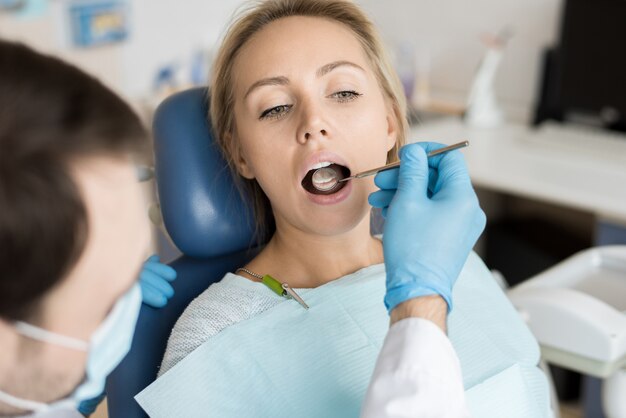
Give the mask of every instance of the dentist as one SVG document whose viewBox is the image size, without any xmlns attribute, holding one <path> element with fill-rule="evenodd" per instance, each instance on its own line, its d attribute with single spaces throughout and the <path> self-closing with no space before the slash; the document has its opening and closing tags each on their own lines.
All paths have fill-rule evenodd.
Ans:
<svg viewBox="0 0 626 418">
<path fill-rule="evenodd" d="M 0 416 L 21 416 L 27 414 L 70 417 L 91 413 L 102 397 L 105 379 L 128 352 L 141 302 L 156 308 L 165 305 L 174 292 L 169 281 L 176 279 L 176 272 L 153 256 L 141 265 L 148 253 L 150 234 L 140 188 L 133 165 L 148 149 L 148 135 L 131 108 L 96 80 L 60 60 L 38 54 L 22 45 L 0 40 Z"/>
<path fill-rule="evenodd" d="M 148 250 L 149 228 L 133 166 L 148 147 L 147 133 L 129 106 L 96 80 L 56 58 L 43 56 L 21 45 L 0 40 L 0 272 L 0 416 L 79 417 L 78 405 L 101 394 L 106 377 L 129 351 L 142 296 L 137 278 Z M 461 152 L 456 151 L 427 160 L 426 153 L 440 145 L 424 143 L 403 147 L 401 169 L 380 173 L 375 180 L 381 190 L 370 195 L 370 204 L 382 208 L 387 218 L 383 245 L 387 272 L 386 305 L 391 315 L 391 327 L 375 369 L 361 416 L 365 417 L 467 417 L 459 361 L 445 333 L 447 315 L 452 306 L 452 287 L 486 222 L 472 188 Z M 170 294 L 153 281 L 151 287 L 144 286 L 144 298 L 159 306 Z"/>
<path fill-rule="evenodd" d="M 464 159 L 459 150 L 427 159 L 427 154 L 444 145 L 432 143 L 417 143 L 404 146 L 400 152 L 401 166 L 397 169 L 381 172 L 374 181 L 381 190 L 370 194 L 369 201 L 374 207 L 381 207 L 386 218 L 383 239 L 387 290 L 384 302 L 390 313 L 391 326 L 378 359 L 362 410 L 362 418 L 445 417 L 449 418 L 468 417 L 459 361 L 446 333 L 446 318 L 452 307 L 452 289 L 471 250 L 485 227 L 486 219 L 472 186 Z"/>
</svg>

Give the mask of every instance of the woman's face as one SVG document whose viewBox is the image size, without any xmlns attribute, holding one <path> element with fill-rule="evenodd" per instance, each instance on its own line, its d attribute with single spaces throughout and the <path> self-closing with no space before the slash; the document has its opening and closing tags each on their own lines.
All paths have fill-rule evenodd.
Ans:
<svg viewBox="0 0 626 418">
<path fill-rule="evenodd" d="M 240 153 L 235 158 L 240 174 L 247 178 L 255 178 L 270 200 L 278 228 L 287 224 L 305 232 L 323 235 L 334 235 L 351 230 L 370 212 L 367 197 L 375 188 L 372 177 L 348 182 L 344 188 L 337 187 L 334 193 L 322 195 L 314 193 L 310 186 L 311 170 L 329 162 L 345 167 L 353 174 L 385 164 L 387 153 L 396 142 L 397 125 L 390 105 L 383 95 L 365 52 L 352 32 L 342 24 L 325 19 L 310 17 L 287 17 L 271 23 L 258 32 L 244 45 L 236 59 L 233 71 L 235 101 L 234 108 L 235 128 L 231 140 L 240 143 Z"/>
</svg>

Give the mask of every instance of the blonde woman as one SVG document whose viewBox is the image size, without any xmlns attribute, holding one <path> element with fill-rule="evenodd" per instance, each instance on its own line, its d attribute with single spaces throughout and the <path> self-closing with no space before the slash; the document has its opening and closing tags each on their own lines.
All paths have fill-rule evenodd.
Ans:
<svg viewBox="0 0 626 418">
<path fill-rule="evenodd" d="M 356 5 L 348 1 L 300 0 L 270 0 L 255 4 L 231 24 L 216 59 L 211 87 L 211 118 L 216 138 L 234 174 L 254 204 L 259 240 L 268 242 L 254 259 L 212 286 L 190 304 L 173 329 L 157 381 L 137 397 L 150 416 L 268 416 L 357 416 L 390 320 L 381 302 L 384 296 L 393 323 L 407 327 L 406 316 L 418 316 L 417 325 L 430 329 L 404 351 L 387 348 L 388 355 L 398 354 L 397 363 L 420 355 L 420 348 L 431 347 L 431 369 L 408 366 L 413 378 L 378 381 L 400 396 L 403 413 L 433 416 L 462 416 L 466 413 L 458 361 L 445 335 L 447 310 L 452 308 L 452 286 L 459 275 L 490 289 L 481 300 L 462 297 L 457 304 L 482 308 L 485 303 L 503 307 L 513 318 L 512 328 L 523 326 L 503 296 L 476 255 L 464 265 L 468 253 L 486 223 L 470 183 L 461 154 L 457 151 L 430 161 L 431 175 L 425 155 L 435 144 L 415 144 L 402 149 L 402 172 L 388 172 L 372 178 L 347 182 L 323 192 L 325 179 L 314 177 L 316 169 L 327 167 L 343 177 L 397 160 L 407 130 L 405 98 L 371 22 Z M 366 414 L 377 417 L 401 415 L 388 401 L 392 393 L 372 384 Z M 370 234 L 371 208 L 368 197 L 373 205 L 385 208 L 388 215 L 384 242 Z M 460 327 L 469 330 L 484 326 L 461 310 Z M 377 375 L 395 375 L 388 362 L 380 361 Z M 537 349 L 531 335 L 524 334 L 527 343 Z M 489 345 L 478 337 L 476 344 Z M 418 386 L 423 396 L 415 397 Z M 439 222 L 435 231 L 429 224 Z"/>
<path fill-rule="evenodd" d="M 334 194 L 319 194 L 310 184 L 311 168 L 327 161 L 339 164 L 354 173 L 397 160 L 397 150 L 404 144 L 407 129 L 405 100 L 399 83 L 385 56 L 373 26 L 356 6 L 348 1 L 269 1 L 259 3 L 232 24 L 216 57 L 211 86 L 211 115 L 215 136 L 235 175 L 254 203 L 259 240 L 272 236 L 261 253 L 243 268 L 261 275 L 268 274 L 295 289 L 316 287 L 366 267 L 383 263 L 383 242 L 370 235 L 370 207 L 367 196 L 376 190 L 372 178 L 350 183 Z M 228 275 L 220 285 L 212 287 L 188 308 L 174 329 L 160 371 L 161 375 L 222 328 L 262 312 L 282 300 L 241 270 L 241 275 Z M 222 286 L 232 281 L 256 286 L 237 304 L 243 312 L 218 323 L 212 319 L 232 310 L 234 305 L 217 296 Z M 191 325 L 198 314 L 206 316 L 197 329 Z"/>
</svg>

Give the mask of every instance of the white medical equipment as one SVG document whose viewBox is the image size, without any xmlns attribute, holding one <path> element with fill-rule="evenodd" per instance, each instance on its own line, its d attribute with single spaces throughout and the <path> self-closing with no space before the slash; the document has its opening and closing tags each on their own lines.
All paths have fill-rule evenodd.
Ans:
<svg viewBox="0 0 626 418">
<path fill-rule="evenodd" d="M 465 117 L 465 121 L 469 126 L 490 128 L 502 125 L 504 118 L 503 112 L 498 103 L 495 94 L 495 78 L 502 56 L 503 50 L 512 34 L 508 29 L 506 29 L 496 36 L 485 36 L 483 40 L 487 47 L 485 55 L 481 62 L 473 80 L 470 90 L 467 102 L 467 111 Z"/>
<path fill-rule="evenodd" d="M 604 379 L 603 392 L 603 406 L 608 418 L 626 417 L 626 246 L 605 246 L 588 249 L 571 257 L 510 290 L 508 296 L 524 318 L 540 344 L 543 359 L 552 364 Z"/>
</svg>

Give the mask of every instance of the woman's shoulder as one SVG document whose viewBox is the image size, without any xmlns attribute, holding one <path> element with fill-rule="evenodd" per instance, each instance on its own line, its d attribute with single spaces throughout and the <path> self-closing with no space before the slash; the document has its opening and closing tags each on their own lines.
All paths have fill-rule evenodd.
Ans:
<svg viewBox="0 0 626 418">
<path fill-rule="evenodd" d="M 281 299 L 271 292 L 263 285 L 228 272 L 221 281 L 211 285 L 188 306 L 179 320 L 184 325 L 188 323 L 196 323 L 199 318 L 204 323 L 212 324 L 212 328 L 222 329 L 227 326 L 249 317 L 277 304 Z"/>
<path fill-rule="evenodd" d="M 213 284 L 191 302 L 177 321 L 170 335 L 159 375 L 164 373 L 197 348 L 224 329 L 237 323 L 255 316 L 276 305 L 281 299 L 271 292 L 261 284 L 252 282 L 242 277 L 228 272 L 221 281 Z"/>
</svg>

